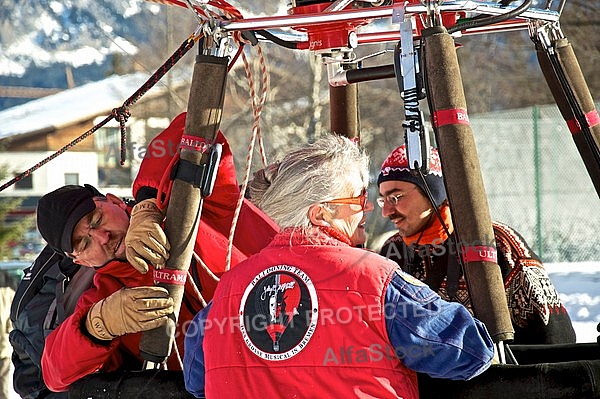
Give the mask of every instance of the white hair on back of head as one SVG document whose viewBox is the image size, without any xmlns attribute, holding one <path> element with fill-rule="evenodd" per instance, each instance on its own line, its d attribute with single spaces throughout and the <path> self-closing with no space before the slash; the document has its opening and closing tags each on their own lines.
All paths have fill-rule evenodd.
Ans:
<svg viewBox="0 0 600 399">
<path fill-rule="evenodd" d="M 270 185 L 260 184 L 261 188 L 255 188 L 252 198 L 256 205 L 260 208 L 276 223 L 282 228 L 294 227 L 299 228 L 306 228 L 311 226 L 308 214 L 309 207 L 313 204 L 344 197 L 354 196 L 357 190 L 367 187 L 369 179 L 369 156 L 354 143 L 345 137 L 328 134 L 323 136 L 315 142 L 289 152 L 279 163 L 275 173 L 273 165 L 269 171 Z"/>
</svg>

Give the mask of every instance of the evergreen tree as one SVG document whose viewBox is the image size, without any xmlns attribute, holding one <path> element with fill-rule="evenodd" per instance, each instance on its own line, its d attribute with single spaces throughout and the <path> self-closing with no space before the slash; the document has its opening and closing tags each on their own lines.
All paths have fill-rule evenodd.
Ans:
<svg viewBox="0 0 600 399">
<path fill-rule="evenodd" d="M 23 239 L 25 234 L 33 224 L 34 218 L 31 216 L 25 218 L 15 219 L 11 217 L 10 213 L 19 207 L 22 201 L 20 198 L 0 197 L 0 261 L 10 259 L 12 258 L 11 247 L 12 244 Z M 8 171 L 6 165 L 0 165 L 0 181 L 4 180 L 8 174 Z"/>
</svg>

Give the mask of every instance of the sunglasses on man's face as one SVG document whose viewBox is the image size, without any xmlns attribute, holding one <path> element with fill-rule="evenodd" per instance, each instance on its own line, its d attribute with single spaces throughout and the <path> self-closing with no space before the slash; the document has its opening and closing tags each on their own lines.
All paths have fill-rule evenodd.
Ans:
<svg viewBox="0 0 600 399">
<path fill-rule="evenodd" d="M 352 197 L 342 198 L 326 201 L 324 201 L 324 202 L 332 204 L 349 204 L 360 205 L 362 209 L 364 209 L 366 205 L 368 198 L 368 193 L 366 189 L 363 189 L 363 190 L 360 195 L 356 197 Z"/>
</svg>

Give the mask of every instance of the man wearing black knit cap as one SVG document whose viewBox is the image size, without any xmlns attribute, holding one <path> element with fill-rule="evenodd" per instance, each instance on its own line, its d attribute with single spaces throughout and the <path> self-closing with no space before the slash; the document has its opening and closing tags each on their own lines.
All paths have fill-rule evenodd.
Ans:
<svg viewBox="0 0 600 399">
<path fill-rule="evenodd" d="M 154 254 L 157 258 L 149 258 L 154 261 L 165 258 L 168 245 L 163 230 L 159 227 L 164 215 L 155 207 L 154 202 L 143 201 L 131 210 L 124 201 L 110 193 L 103 195 L 93 186 L 87 184 L 83 186 L 75 185 L 64 186 L 45 195 L 39 200 L 37 211 L 37 226 L 42 236 L 55 251 L 65 254 L 73 259 L 74 263 L 92 267 L 99 267 L 114 259 L 127 260 L 125 239 L 130 223 L 130 215 L 136 215 L 136 226 L 145 224 L 155 226 L 153 230 L 143 229 L 144 234 L 135 238 L 135 243 L 129 242 L 126 249 L 132 252 L 132 244 L 136 245 L 136 250 L 141 247 L 146 248 L 145 257 Z"/>
<path fill-rule="evenodd" d="M 403 270 L 427 284 L 445 300 L 461 302 L 472 312 L 470 298 L 457 254 L 453 224 L 444 184 L 441 165 L 437 149 L 430 147 L 430 159 L 429 172 L 422 177 L 410 170 L 407 158 L 406 147 L 402 145 L 394 150 L 383 163 L 377 180 L 380 196 L 376 201 L 382 210 L 382 216 L 390 219 L 399 231 L 384 243 L 380 254 L 398 263 Z M 493 227 L 497 249 L 498 261 L 502 274 L 512 323 L 515 330 L 515 344 L 540 344 L 575 343 L 575 334 L 570 318 L 544 268 L 541 261 L 528 246 L 523 238 L 510 227 L 494 221 Z"/>
<path fill-rule="evenodd" d="M 96 370 L 111 371 L 123 364 L 134 364 L 141 361 L 139 357 L 139 332 L 156 328 L 165 324 L 173 310 L 173 300 L 164 288 L 154 286 L 152 275 L 139 273 L 126 259 L 125 237 L 130 225 L 130 209 L 124 201 L 112 194 L 103 195 L 93 186 L 67 185 L 44 195 L 39 201 L 37 209 L 37 225 L 42 236 L 54 250 L 71 258 L 74 263 L 95 269 L 94 285 L 82 294 L 72 315 L 47 337 L 42 359 L 42 369 L 44 380 L 52 391 L 63 391 L 74 381 Z M 73 342 L 69 351 L 65 351 L 64 342 Z M 72 370 L 63 370 L 70 363 L 75 365 Z"/>
<path fill-rule="evenodd" d="M 106 197 L 99 192 L 96 188 L 87 184 L 83 186 L 73 185 L 64 186 L 45 195 L 38 201 L 37 216 L 37 226 L 42 236 L 54 250 L 61 253 L 70 254 L 74 253 L 72 240 L 74 229 L 77 223 L 85 216 L 89 214 L 96 209 L 95 197 L 100 201 L 106 201 Z"/>
</svg>

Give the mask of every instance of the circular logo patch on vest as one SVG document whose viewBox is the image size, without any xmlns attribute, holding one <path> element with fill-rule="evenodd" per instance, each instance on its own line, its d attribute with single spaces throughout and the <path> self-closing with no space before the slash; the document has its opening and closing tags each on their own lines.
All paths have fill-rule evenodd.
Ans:
<svg viewBox="0 0 600 399">
<path fill-rule="evenodd" d="M 288 359 L 296 355 L 307 345 L 315 330 L 318 317 L 318 302 L 315 288 L 309 277 L 299 268 L 286 265 L 278 265 L 267 268 L 257 275 L 246 289 L 241 301 L 239 313 L 240 329 L 245 343 L 252 352 L 261 358 L 268 360 L 276 361 Z"/>
</svg>

